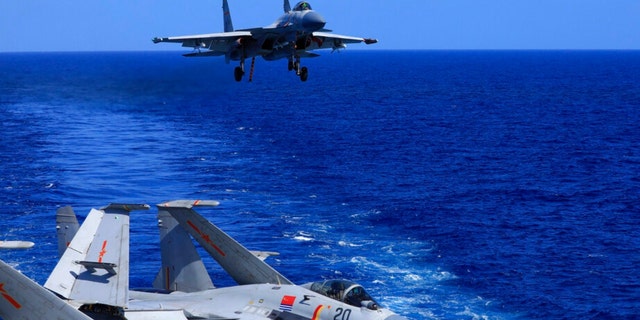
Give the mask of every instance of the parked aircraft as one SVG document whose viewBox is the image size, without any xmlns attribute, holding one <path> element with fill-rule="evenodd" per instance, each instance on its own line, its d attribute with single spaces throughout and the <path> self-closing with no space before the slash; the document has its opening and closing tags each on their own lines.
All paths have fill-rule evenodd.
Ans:
<svg viewBox="0 0 640 320">
<path fill-rule="evenodd" d="M 362 43 L 371 44 L 376 43 L 377 39 L 372 39 L 334 34 L 324 28 L 326 22 L 320 14 L 313 10 L 308 2 L 302 1 L 296 4 L 292 9 L 288 0 L 284 0 L 284 14 L 271 25 L 264 27 L 234 30 L 227 0 L 223 0 L 224 33 L 217 33 L 170 37 L 157 37 L 153 39 L 153 43 L 166 42 L 182 43 L 183 47 L 193 47 L 195 52 L 183 55 L 189 57 L 224 56 L 228 64 L 231 60 L 240 61 L 240 65 L 234 69 L 235 81 L 241 81 L 245 73 L 245 59 L 252 58 L 249 81 L 252 79 L 256 56 L 261 56 L 266 60 L 270 61 L 284 58 L 288 59 L 288 71 L 294 70 L 303 82 L 308 79 L 308 68 L 301 66 L 301 58 L 320 56 L 310 51 L 320 49 L 330 49 L 337 50 L 345 48 L 347 43 Z"/>
<path fill-rule="evenodd" d="M 40 286 L 0 260 L 0 316 L 4 319 L 127 319 L 131 320 L 148 319 L 164 320 L 211 319 L 264 320 L 268 319 L 297 320 L 309 319 L 318 320 L 407 320 L 380 306 L 360 285 L 344 280 L 328 280 L 297 286 L 262 260 L 276 252 L 250 251 L 195 211 L 193 207 L 211 207 L 219 205 L 216 201 L 177 200 L 158 205 L 158 219 L 161 235 L 162 266 L 152 290 L 129 290 L 129 211 L 147 210 L 150 206 L 139 204 L 112 204 L 99 210 L 92 209 L 76 233 L 59 231 L 64 228 L 71 231 L 77 223 L 76 217 L 70 218 L 71 209 L 63 208 L 58 211 L 58 235 L 63 242 L 72 239 L 44 286 Z M 215 289 L 189 236 L 195 239 L 221 266 L 239 285 Z"/>
</svg>

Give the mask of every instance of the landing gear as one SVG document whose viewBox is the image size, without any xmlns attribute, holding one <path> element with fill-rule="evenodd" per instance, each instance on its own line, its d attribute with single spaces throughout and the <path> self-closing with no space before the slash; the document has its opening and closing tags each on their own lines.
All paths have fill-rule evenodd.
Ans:
<svg viewBox="0 0 640 320">
<path fill-rule="evenodd" d="M 308 68 L 306 67 L 302 67 L 300 70 L 299 75 L 302 82 L 306 82 L 308 78 Z"/>
<path fill-rule="evenodd" d="M 241 81 L 244 74 L 244 70 L 243 72 L 242 67 L 236 67 L 234 71 L 234 76 L 236 81 L 239 82 Z"/>
<path fill-rule="evenodd" d="M 301 67 L 300 57 L 295 57 L 295 61 L 293 58 L 289 59 L 288 64 L 288 70 L 290 71 L 294 70 L 296 71 L 296 75 L 300 77 L 301 81 L 303 82 L 307 81 L 308 77 L 308 68 L 306 67 Z"/>
<path fill-rule="evenodd" d="M 236 81 L 239 82 L 241 81 L 245 73 L 244 66 L 244 59 L 240 61 L 240 66 L 236 67 L 234 70 L 234 76 Z M 250 71 L 249 78 L 249 82 L 253 82 L 252 81 L 255 65 L 255 57 L 252 57 Z"/>
<path fill-rule="evenodd" d="M 245 73 L 244 68 L 244 59 L 242 59 L 239 66 L 234 69 L 234 76 L 236 81 L 239 82 L 241 81 Z"/>
</svg>

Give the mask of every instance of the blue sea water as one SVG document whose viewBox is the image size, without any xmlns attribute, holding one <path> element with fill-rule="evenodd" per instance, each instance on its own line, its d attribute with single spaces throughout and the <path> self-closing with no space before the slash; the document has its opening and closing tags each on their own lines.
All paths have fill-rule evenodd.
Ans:
<svg viewBox="0 0 640 320">
<path fill-rule="evenodd" d="M 384 305 L 413 319 L 629 319 L 640 315 L 640 51 L 348 51 L 302 61 L 310 70 L 309 82 L 303 83 L 286 70 L 286 61 L 271 63 L 257 60 L 253 83 L 233 81 L 233 66 L 220 59 L 186 59 L 177 52 L 60 53 L 0 53 L 0 239 L 36 241 L 36 248 L 24 251 L 3 251 L 0 258 L 42 284 L 57 261 L 54 217 L 57 206 L 73 205 L 80 216 L 111 202 L 157 203 L 177 199 L 214 199 L 222 202 L 219 208 L 200 211 L 250 249 L 278 251 L 282 254 L 269 262 L 292 281 L 302 283 L 328 278 L 347 278 L 362 283 Z M 149 287 L 160 263 L 155 211 L 132 213 L 131 286 Z M 234 284 L 206 257 L 215 285 L 224 286 Z"/>
</svg>

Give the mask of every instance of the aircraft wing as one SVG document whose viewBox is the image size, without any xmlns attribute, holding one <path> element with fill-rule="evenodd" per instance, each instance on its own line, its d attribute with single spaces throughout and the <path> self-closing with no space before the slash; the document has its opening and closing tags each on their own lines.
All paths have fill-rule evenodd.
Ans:
<svg viewBox="0 0 640 320">
<path fill-rule="evenodd" d="M 377 39 L 371 39 L 367 38 L 357 37 L 342 35 L 326 32 L 313 32 L 312 43 L 308 50 L 323 49 L 341 49 L 346 47 L 346 44 L 353 43 L 361 43 L 370 44 L 377 43 Z"/>
<path fill-rule="evenodd" d="M 157 37 L 152 40 L 155 43 L 163 42 L 182 43 L 183 47 L 201 48 L 215 51 L 222 55 L 228 52 L 230 46 L 234 44 L 238 40 L 242 38 L 248 38 L 252 37 L 252 32 L 248 29 L 243 31 L 238 31 L 204 34 L 169 37 Z"/>
<path fill-rule="evenodd" d="M 0 317 L 3 319 L 21 319 L 30 320 L 53 319 L 86 320 L 92 319 L 60 299 L 52 293 L 0 260 Z"/>
<path fill-rule="evenodd" d="M 231 277 L 240 285 L 251 284 L 294 284 L 284 277 L 255 254 L 250 251 L 195 211 L 191 209 L 196 206 L 217 206 L 219 202 L 213 201 L 176 200 L 158 205 L 158 207 L 169 212 L 192 237 L 210 254 Z"/>
</svg>

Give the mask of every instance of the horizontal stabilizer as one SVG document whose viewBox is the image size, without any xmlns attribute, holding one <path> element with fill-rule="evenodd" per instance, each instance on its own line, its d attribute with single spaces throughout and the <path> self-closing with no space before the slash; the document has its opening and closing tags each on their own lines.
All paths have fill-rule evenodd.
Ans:
<svg viewBox="0 0 640 320">
<path fill-rule="evenodd" d="M 113 263 L 94 262 L 90 261 L 74 261 L 74 263 L 84 266 L 88 271 L 92 273 L 96 271 L 96 269 L 103 269 L 113 275 L 117 274 L 114 268 L 118 266 L 117 265 Z"/>
</svg>

